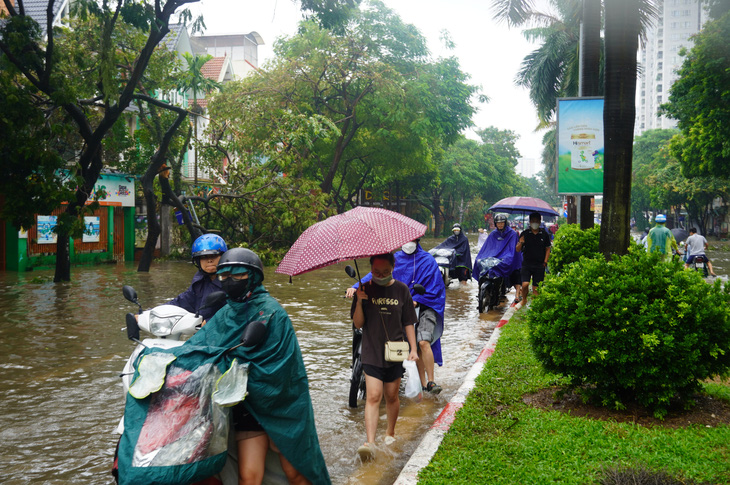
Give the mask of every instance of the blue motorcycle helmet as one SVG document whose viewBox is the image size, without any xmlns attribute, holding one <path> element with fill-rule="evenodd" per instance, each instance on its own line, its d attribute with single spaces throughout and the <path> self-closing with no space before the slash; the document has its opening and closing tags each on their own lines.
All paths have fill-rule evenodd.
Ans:
<svg viewBox="0 0 730 485">
<path fill-rule="evenodd" d="M 656 222 L 662 224 L 666 223 L 666 215 L 662 214 L 658 214 L 655 219 Z"/>
<path fill-rule="evenodd" d="M 228 250 L 227 246 L 223 238 L 215 234 L 204 234 L 196 239 L 193 243 L 191 251 L 192 260 L 196 267 L 201 269 L 200 262 L 200 258 L 204 256 L 215 255 L 222 255 Z"/>
</svg>

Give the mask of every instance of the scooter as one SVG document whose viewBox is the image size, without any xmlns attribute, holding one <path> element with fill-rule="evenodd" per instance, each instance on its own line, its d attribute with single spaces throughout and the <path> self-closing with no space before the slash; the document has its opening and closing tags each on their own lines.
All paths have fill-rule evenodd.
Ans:
<svg viewBox="0 0 730 485">
<path fill-rule="evenodd" d="M 499 305 L 501 297 L 506 293 L 506 283 L 503 277 L 495 275 L 492 270 L 502 261 L 498 258 L 490 257 L 489 258 L 479 259 L 476 263 L 480 270 L 478 285 L 479 285 L 478 300 L 478 309 L 479 313 L 487 312 Z"/>
<path fill-rule="evenodd" d="M 439 266 L 440 272 L 441 272 L 445 287 L 448 287 L 451 281 L 457 279 L 456 272 L 456 252 L 454 249 L 438 248 L 434 248 L 428 251 L 434 258 Z"/>
<path fill-rule="evenodd" d="M 361 353 L 362 351 L 362 330 L 358 329 L 353 326 L 353 335 L 352 356 L 350 385 L 348 397 L 348 405 L 352 408 L 358 408 L 358 400 L 365 400 L 366 396 L 366 391 L 365 376 L 362 367 Z M 357 273 L 353 267 L 348 265 L 345 269 L 347 275 L 356 280 L 359 281 Z M 414 292 L 421 295 L 425 294 L 425 287 L 416 283 L 413 287 Z M 416 315 L 418 316 L 419 309 L 416 305 Z"/>
<path fill-rule="evenodd" d="M 690 266 L 694 270 L 699 271 L 701 270 L 705 279 L 709 276 L 709 272 L 707 264 L 707 257 L 704 255 L 695 255 Z"/>
<path fill-rule="evenodd" d="M 158 348 L 167 349 L 180 346 L 202 326 L 203 318 L 198 312 L 204 308 L 216 305 L 226 298 L 226 294 L 222 292 L 215 292 L 208 296 L 203 306 L 195 313 L 191 313 L 184 309 L 173 305 L 163 304 L 144 312 L 139 302 L 137 292 L 130 286 L 125 285 L 122 289 L 123 297 L 138 306 L 138 314 L 126 313 L 126 324 L 127 338 L 137 344 L 127 361 L 121 374 L 124 396 L 129 391 L 135 371 L 135 364 L 142 351 L 146 348 Z M 112 472 L 116 480 L 118 476 L 118 460 L 116 450 Z M 124 418 L 123 416 L 114 432 L 121 436 L 124 431 Z M 146 338 L 140 342 L 140 330 L 152 334 L 155 338 Z M 177 376 L 181 387 L 189 376 Z M 171 440 L 171 434 L 161 438 L 162 442 Z"/>
</svg>

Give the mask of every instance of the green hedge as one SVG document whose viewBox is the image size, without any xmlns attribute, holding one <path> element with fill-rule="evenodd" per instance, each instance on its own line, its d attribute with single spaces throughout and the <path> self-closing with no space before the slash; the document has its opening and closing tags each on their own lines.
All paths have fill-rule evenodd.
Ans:
<svg viewBox="0 0 730 485">
<path fill-rule="evenodd" d="M 558 274 L 562 272 L 567 265 L 577 261 L 583 256 L 590 258 L 594 258 L 600 255 L 598 251 L 600 231 L 600 226 L 596 226 L 584 231 L 576 224 L 561 225 L 554 238 L 549 263 L 549 268 L 551 273 Z"/>
<path fill-rule="evenodd" d="M 592 259 L 584 258 L 563 268 L 562 273 L 547 278 L 529 310 L 530 341 L 539 360 L 546 370 L 564 375 L 590 395 L 599 398 L 603 405 L 620 408 L 634 401 L 654 411 L 655 416 L 662 417 L 673 399 L 689 404 L 692 393 L 700 389 L 698 381 L 719 374 L 727 374 L 730 364 L 730 286 L 723 288 L 718 280 L 713 286 L 706 284 L 697 272 L 684 270 L 680 261 L 663 262 L 658 255 L 650 255 L 641 249 L 633 248 L 628 256 L 615 256 L 609 263 L 602 257 Z"/>
</svg>

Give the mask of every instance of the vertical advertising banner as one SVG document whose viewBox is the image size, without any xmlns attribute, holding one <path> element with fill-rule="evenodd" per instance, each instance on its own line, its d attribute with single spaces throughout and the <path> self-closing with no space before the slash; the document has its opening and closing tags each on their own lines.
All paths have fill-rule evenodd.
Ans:
<svg viewBox="0 0 730 485">
<path fill-rule="evenodd" d="M 604 103 L 603 98 L 587 97 L 583 98 L 558 98 L 557 113 L 557 192 L 561 195 L 594 195 L 603 193 L 604 151 L 603 111 Z"/>
<path fill-rule="evenodd" d="M 100 218 L 97 216 L 84 216 L 84 232 L 82 238 L 82 242 L 99 242 L 100 228 Z"/>
<path fill-rule="evenodd" d="M 53 215 L 49 216 L 39 215 L 37 217 L 37 244 L 55 244 L 57 241 L 57 234 L 53 231 L 57 223 L 57 216 Z"/>
</svg>

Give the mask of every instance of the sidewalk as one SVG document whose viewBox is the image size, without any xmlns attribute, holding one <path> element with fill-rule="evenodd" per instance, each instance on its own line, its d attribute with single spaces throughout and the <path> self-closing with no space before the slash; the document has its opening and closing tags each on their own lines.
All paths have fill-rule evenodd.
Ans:
<svg viewBox="0 0 730 485">
<path fill-rule="evenodd" d="M 464 378 L 464 382 L 437 418 L 418 446 L 394 483 L 396 485 L 416 485 L 418 480 L 418 474 L 423 467 L 427 466 L 439 447 L 444 436 L 454 421 L 457 411 L 463 406 L 467 396 L 475 385 L 475 380 L 482 370 L 487 360 L 494 352 L 503 326 L 507 324 L 517 309 L 521 308 L 521 305 L 511 305 L 499 321 L 490 338 L 482 350 L 472 367 Z"/>
</svg>

